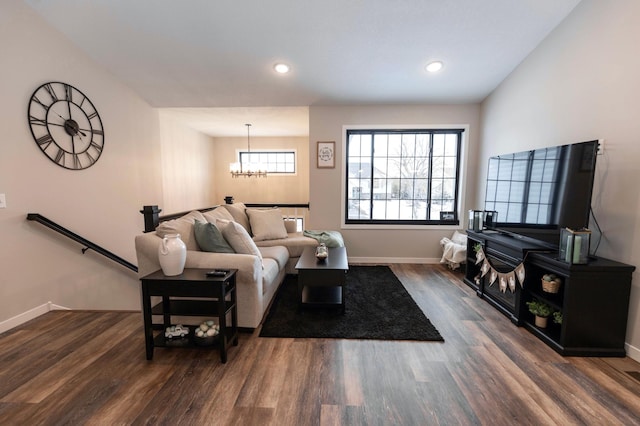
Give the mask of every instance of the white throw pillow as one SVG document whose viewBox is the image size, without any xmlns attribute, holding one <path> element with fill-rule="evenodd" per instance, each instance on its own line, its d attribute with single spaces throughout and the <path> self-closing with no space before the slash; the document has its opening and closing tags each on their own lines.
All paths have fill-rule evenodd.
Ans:
<svg viewBox="0 0 640 426">
<path fill-rule="evenodd" d="M 281 210 L 276 208 L 277 209 L 247 209 L 246 213 L 249 219 L 254 241 L 261 241 L 288 238 Z"/>
<path fill-rule="evenodd" d="M 234 250 L 236 253 L 256 255 L 262 260 L 262 255 L 255 243 L 251 238 L 245 228 L 236 222 L 232 221 L 227 222 L 223 220 L 218 220 L 216 223 L 224 238 Z"/>
<path fill-rule="evenodd" d="M 203 213 L 203 215 L 207 221 L 207 222 L 215 224 L 217 219 L 224 219 L 229 221 L 234 220 L 232 216 L 228 210 L 224 208 L 219 207 L 215 209 L 210 211 L 208 211 Z"/>
<path fill-rule="evenodd" d="M 234 203 L 232 204 L 226 204 L 222 205 L 231 215 L 236 222 L 243 226 L 248 233 L 252 233 L 250 225 L 249 220 L 246 213 L 246 206 L 242 203 Z"/>
<path fill-rule="evenodd" d="M 193 211 L 177 219 L 161 222 L 156 229 L 156 234 L 161 238 L 169 234 L 180 234 L 181 239 L 185 244 L 188 250 L 198 250 L 200 249 L 197 243 L 194 232 L 194 223 L 196 220 L 204 222 L 205 220 L 204 216 L 198 211 Z"/>
</svg>

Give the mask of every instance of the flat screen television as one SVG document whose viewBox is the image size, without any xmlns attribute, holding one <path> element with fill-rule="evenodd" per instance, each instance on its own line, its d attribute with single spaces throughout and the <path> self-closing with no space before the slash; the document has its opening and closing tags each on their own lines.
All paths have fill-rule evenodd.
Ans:
<svg viewBox="0 0 640 426">
<path fill-rule="evenodd" d="M 575 230 L 588 228 L 598 146 L 598 140 L 538 149 L 491 157 L 488 165 L 485 200 L 485 210 L 497 212 L 497 216 L 491 229 L 520 238 L 533 240 L 546 247 L 558 249 L 561 229 L 567 227 Z"/>
</svg>

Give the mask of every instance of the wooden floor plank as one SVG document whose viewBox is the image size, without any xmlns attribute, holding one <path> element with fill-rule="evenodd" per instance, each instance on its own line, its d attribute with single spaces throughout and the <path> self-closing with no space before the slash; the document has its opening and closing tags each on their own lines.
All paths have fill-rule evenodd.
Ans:
<svg viewBox="0 0 640 426">
<path fill-rule="evenodd" d="M 2 424 L 76 424 L 303 425 L 405 425 L 428 424 L 465 425 L 640 424 L 640 382 L 628 372 L 640 373 L 640 364 L 628 358 L 583 358 L 561 357 L 523 328 L 518 328 L 462 282 L 462 275 L 439 265 L 393 264 L 391 268 L 442 335 L 446 342 L 260 338 L 259 331 L 240 334 L 239 345 L 230 347 L 227 364 L 221 364 L 218 351 L 201 349 L 156 348 L 152 361 L 146 360 L 140 312 L 59 311 L 47 313 L 0 336 L 0 417 Z"/>
</svg>

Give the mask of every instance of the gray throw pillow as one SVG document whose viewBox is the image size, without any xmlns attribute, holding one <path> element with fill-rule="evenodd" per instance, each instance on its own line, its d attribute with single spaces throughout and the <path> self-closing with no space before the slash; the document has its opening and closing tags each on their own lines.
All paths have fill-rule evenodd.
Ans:
<svg viewBox="0 0 640 426">
<path fill-rule="evenodd" d="M 194 221 L 194 232 L 196 240 L 202 251 L 224 253 L 236 253 L 225 239 L 219 229 L 212 223 L 207 223 L 198 221 Z"/>
</svg>

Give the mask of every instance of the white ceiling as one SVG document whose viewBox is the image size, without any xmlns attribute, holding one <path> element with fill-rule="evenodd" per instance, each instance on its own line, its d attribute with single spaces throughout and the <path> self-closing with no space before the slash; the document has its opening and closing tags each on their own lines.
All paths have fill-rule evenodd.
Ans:
<svg viewBox="0 0 640 426">
<path fill-rule="evenodd" d="M 476 103 L 481 101 L 567 16 L 580 0 L 218 0 L 91 0 L 23 0 L 46 20 L 153 106 L 160 108 L 193 108 L 194 118 L 182 110 L 183 120 L 198 122 L 209 116 L 218 116 L 219 125 L 209 124 L 207 132 L 214 135 L 229 135 L 230 130 L 223 125 L 235 123 L 237 136 L 246 134 L 245 122 L 257 121 L 263 112 L 274 121 L 281 107 L 303 107 L 319 105 Z M 444 68 L 436 74 L 425 73 L 424 66 L 432 60 L 443 60 Z M 277 75 L 272 68 L 277 61 L 287 62 L 293 71 L 286 75 Z M 254 124 L 252 134 L 265 135 L 269 132 Z M 285 115 L 304 112 L 307 108 L 282 110 Z M 267 107 L 258 109 L 253 116 L 251 107 Z M 222 115 L 222 109 L 236 107 Z"/>
</svg>

